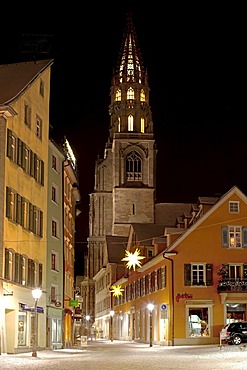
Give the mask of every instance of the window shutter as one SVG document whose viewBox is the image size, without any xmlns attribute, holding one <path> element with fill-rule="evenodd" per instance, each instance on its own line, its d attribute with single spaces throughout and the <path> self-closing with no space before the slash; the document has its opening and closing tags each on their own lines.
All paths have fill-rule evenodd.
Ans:
<svg viewBox="0 0 247 370">
<path fill-rule="evenodd" d="M 40 229 L 39 236 L 42 237 L 43 237 L 43 213 L 44 212 L 40 211 Z"/>
<path fill-rule="evenodd" d="M 23 285 L 23 279 L 25 282 L 26 285 L 25 276 L 24 278 L 23 273 L 24 259 L 23 255 L 20 255 L 20 263 L 19 276 L 19 280 L 22 285 Z"/>
<path fill-rule="evenodd" d="M 244 264 L 243 267 L 243 275 L 245 276 L 243 276 L 246 280 L 247 276 L 247 264 Z"/>
<path fill-rule="evenodd" d="M 31 286 L 31 282 L 32 278 L 31 276 L 32 270 L 32 260 L 30 259 L 28 259 L 28 272 L 27 285 L 30 286 Z"/>
<path fill-rule="evenodd" d="M 18 149 L 17 164 L 21 167 L 22 167 L 23 149 L 23 145 L 22 141 L 18 138 Z"/>
<path fill-rule="evenodd" d="M 184 285 L 186 286 L 190 286 L 191 284 L 191 264 L 184 264 Z"/>
<path fill-rule="evenodd" d="M 247 248 L 247 227 L 245 226 L 243 226 L 242 229 L 242 237 L 243 241 L 242 239 L 242 244 L 243 248 Z"/>
<path fill-rule="evenodd" d="M 228 227 L 226 226 L 222 226 L 222 247 L 227 248 L 228 248 L 229 244 L 228 239 Z"/>
<path fill-rule="evenodd" d="M 22 217 L 21 219 L 22 211 L 21 213 L 22 208 L 21 197 L 18 193 L 17 195 L 17 205 L 16 218 L 16 222 L 19 224 L 21 224 L 21 221 Z"/>
<path fill-rule="evenodd" d="M 30 173 L 31 177 L 34 177 L 34 154 L 32 150 L 30 150 Z"/>
<path fill-rule="evenodd" d="M 41 263 L 39 265 L 39 278 L 38 285 L 41 289 L 42 285 L 42 267 L 43 267 Z"/>
<path fill-rule="evenodd" d="M 4 274 L 5 278 L 5 279 L 9 280 L 10 276 L 9 275 L 9 251 L 6 247 L 5 252 L 5 276 Z"/>
<path fill-rule="evenodd" d="M 8 187 L 6 187 L 6 217 L 9 218 L 10 218 L 10 199 L 11 189 Z"/>
<path fill-rule="evenodd" d="M 45 162 L 41 161 L 41 185 L 45 186 L 44 185 L 44 163 Z"/>
<path fill-rule="evenodd" d="M 12 156 L 12 146 L 11 148 L 12 142 L 12 131 L 8 129 L 7 144 L 7 156 L 12 159 L 13 159 Z"/>
<path fill-rule="evenodd" d="M 212 270 L 213 265 L 211 264 L 206 264 L 206 286 L 212 286 L 213 284 L 213 274 L 212 272 L 213 268 Z"/>
<path fill-rule="evenodd" d="M 19 283 L 19 270 L 20 266 L 19 261 L 20 261 L 20 257 L 19 253 L 15 253 L 15 263 L 14 270 L 15 272 L 14 277 L 14 281 L 18 283 Z"/>
</svg>

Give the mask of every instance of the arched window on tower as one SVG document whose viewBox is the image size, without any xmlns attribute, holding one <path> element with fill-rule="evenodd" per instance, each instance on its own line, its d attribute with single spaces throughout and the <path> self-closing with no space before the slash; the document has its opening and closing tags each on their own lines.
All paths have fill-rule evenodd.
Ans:
<svg viewBox="0 0 247 370">
<path fill-rule="evenodd" d="M 133 123 L 134 119 L 133 115 L 130 114 L 128 117 L 128 131 L 133 131 Z"/>
<path fill-rule="evenodd" d="M 126 180 L 129 181 L 141 181 L 142 179 L 142 160 L 140 154 L 135 151 L 133 151 L 129 153 L 126 158 Z"/>
<path fill-rule="evenodd" d="M 144 89 L 141 89 L 140 94 L 140 100 L 141 102 L 145 102 L 145 94 Z"/>
<path fill-rule="evenodd" d="M 134 89 L 131 87 L 129 87 L 127 91 L 127 100 L 134 100 L 135 96 L 134 98 Z"/>
<path fill-rule="evenodd" d="M 118 118 L 118 132 L 121 132 L 121 121 L 119 115 Z"/>
<path fill-rule="evenodd" d="M 141 133 L 145 133 L 145 120 L 142 116 L 141 119 Z"/>
<path fill-rule="evenodd" d="M 121 90 L 119 87 L 116 91 L 115 100 L 116 101 L 121 101 Z"/>
</svg>

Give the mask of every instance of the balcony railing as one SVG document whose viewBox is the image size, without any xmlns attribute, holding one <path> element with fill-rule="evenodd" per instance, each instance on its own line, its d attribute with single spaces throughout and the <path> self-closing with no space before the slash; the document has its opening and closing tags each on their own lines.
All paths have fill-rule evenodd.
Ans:
<svg viewBox="0 0 247 370">
<path fill-rule="evenodd" d="M 219 293 L 224 292 L 247 292 L 247 279 L 235 279 L 226 278 L 219 280 L 217 289 Z"/>
</svg>

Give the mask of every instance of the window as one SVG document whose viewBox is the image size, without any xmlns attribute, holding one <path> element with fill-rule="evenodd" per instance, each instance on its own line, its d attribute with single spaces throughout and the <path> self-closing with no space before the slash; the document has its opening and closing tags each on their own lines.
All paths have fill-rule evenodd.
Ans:
<svg viewBox="0 0 247 370">
<path fill-rule="evenodd" d="M 37 114 L 36 119 L 36 131 L 35 133 L 37 137 L 41 140 L 42 138 L 42 120 Z"/>
<path fill-rule="evenodd" d="M 22 198 L 22 226 L 26 229 L 30 228 L 29 227 L 29 203 L 26 199 Z"/>
<path fill-rule="evenodd" d="M 188 326 L 187 330 L 188 334 L 188 337 L 208 337 L 210 336 L 209 315 L 209 311 L 210 313 L 209 307 L 203 306 L 195 306 L 197 307 L 189 306 L 191 307 L 186 307 L 187 314 L 186 315 L 188 318 Z"/>
<path fill-rule="evenodd" d="M 37 235 L 41 237 L 43 236 L 43 212 L 36 207 L 34 205 L 33 210 L 33 220 L 34 218 L 33 225 L 33 232 Z"/>
<path fill-rule="evenodd" d="M 226 248 L 246 248 L 247 246 L 247 227 L 241 226 L 223 226 L 222 229 L 222 246 Z"/>
<path fill-rule="evenodd" d="M 239 202 L 237 201 L 230 201 L 229 204 L 229 212 L 232 213 L 239 213 Z"/>
<path fill-rule="evenodd" d="M 135 151 L 132 152 L 127 155 L 126 160 L 126 177 L 127 181 L 141 181 L 142 179 L 142 163 L 141 156 Z"/>
<path fill-rule="evenodd" d="M 145 120 L 142 116 L 141 121 L 141 133 L 145 133 Z"/>
<path fill-rule="evenodd" d="M 51 269 L 55 271 L 59 271 L 59 266 L 58 253 L 57 253 L 53 251 L 51 253 Z"/>
<path fill-rule="evenodd" d="M 43 97 L 44 97 L 44 84 L 43 80 L 40 80 L 39 90 L 39 94 Z"/>
<path fill-rule="evenodd" d="M 52 168 L 57 171 L 58 171 L 57 164 L 57 157 L 54 155 L 52 155 Z"/>
<path fill-rule="evenodd" d="M 52 303 L 56 303 L 58 294 L 58 289 L 57 285 L 51 285 L 50 296 L 50 302 Z"/>
<path fill-rule="evenodd" d="M 202 286 L 207 285 L 205 286 L 210 286 L 213 284 L 212 277 L 212 264 L 194 263 L 192 264 L 185 264 L 184 267 L 184 282 L 185 286 Z"/>
<path fill-rule="evenodd" d="M 44 185 L 44 162 L 36 155 L 34 155 L 34 177 L 37 182 L 43 185 Z"/>
<path fill-rule="evenodd" d="M 144 89 L 141 89 L 140 94 L 140 100 L 141 102 L 145 102 L 145 94 Z"/>
<path fill-rule="evenodd" d="M 129 115 L 128 118 L 128 131 L 132 132 L 133 130 L 133 118 L 134 120 L 133 115 Z"/>
<path fill-rule="evenodd" d="M 129 87 L 127 91 L 127 100 L 134 100 L 134 89 L 131 87 Z"/>
<path fill-rule="evenodd" d="M 119 116 L 118 117 L 118 132 L 121 132 L 121 120 Z"/>
<path fill-rule="evenodd" d="M 5 251 L 5 270 L 4 275 L 5 279 L 9 280 L 13 280 L 13 263 L 14 253 L 10 250 L 6 248 Z"/>
<path fill-rule="evenodd" d="M 51 195 L 52 201 L 56 203 L 57 205 L 58 203 L 57 195 L 58 193 L 58 189 L 57 185 L 53 184 L 52 183 Z"/>
<path fill-rule="evenodd" d="M 23 145 L 23 161 L 22 166 L 25 172 L 29 174 L 30 174 L 30 149 L 25 145 Z"/>
<path fill-rule="evenodd" d="M 31 125 L 31 107 L 27 104 L 29 103 L 25 103 L 24 106 L 24 122 L 30 129 Z"/>
<path fill-rule="evenodd" d="M 16 137 L 11 130 L 8 129 L 7 147 L 7 155 L 13 162 L 17 163 L 17 139 Z"/>
<path fill-rule="evenodd" d="M 121 101 L 121 89 L 117 89 L 116 94 L 115 101 Z"/>
<path fill-rule="evenodd" d="M 52 221 L 52 236 L 58 238 L 58 225 L 57 221 L 53 220 Z"/>
<path fill-rule="evenodd" d="M 16 220 L 16 198 L 17 194 L 11 188 L 7 187 L 6 190 L 6 217 L 11 220 L 15 222 Z"/>
</svg>

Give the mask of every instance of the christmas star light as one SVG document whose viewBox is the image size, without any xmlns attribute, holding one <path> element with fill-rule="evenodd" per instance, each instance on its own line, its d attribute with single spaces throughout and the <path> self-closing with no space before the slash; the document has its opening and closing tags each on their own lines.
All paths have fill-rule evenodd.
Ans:
<svg viewBox="0 0 247 370">
<path fill-rule="evenodd" d="M 125 290 L 121 288 L 121 285 L 116 285 L 118 286 L 113 285 L 111 288 L 110 292 L 113 293 L 113 296 L 117 297 L 123 294 L 121 293 Z"/>
<path fill-rule="evenodd" d="M 125 253 L 126 257 L 123 258 L 122 261 L 127 261 L 126 267 L 130 269 L 132 266 L 134 270 L 135 272 L 136 266 L 141 267 L 141 262 L 139 261 L 145 258 L 144 256 L 140 256 L 140 250 L 138 249 L 136 249 L 134 253 L 132 253 L 126 250 Z"/>
</svg>

